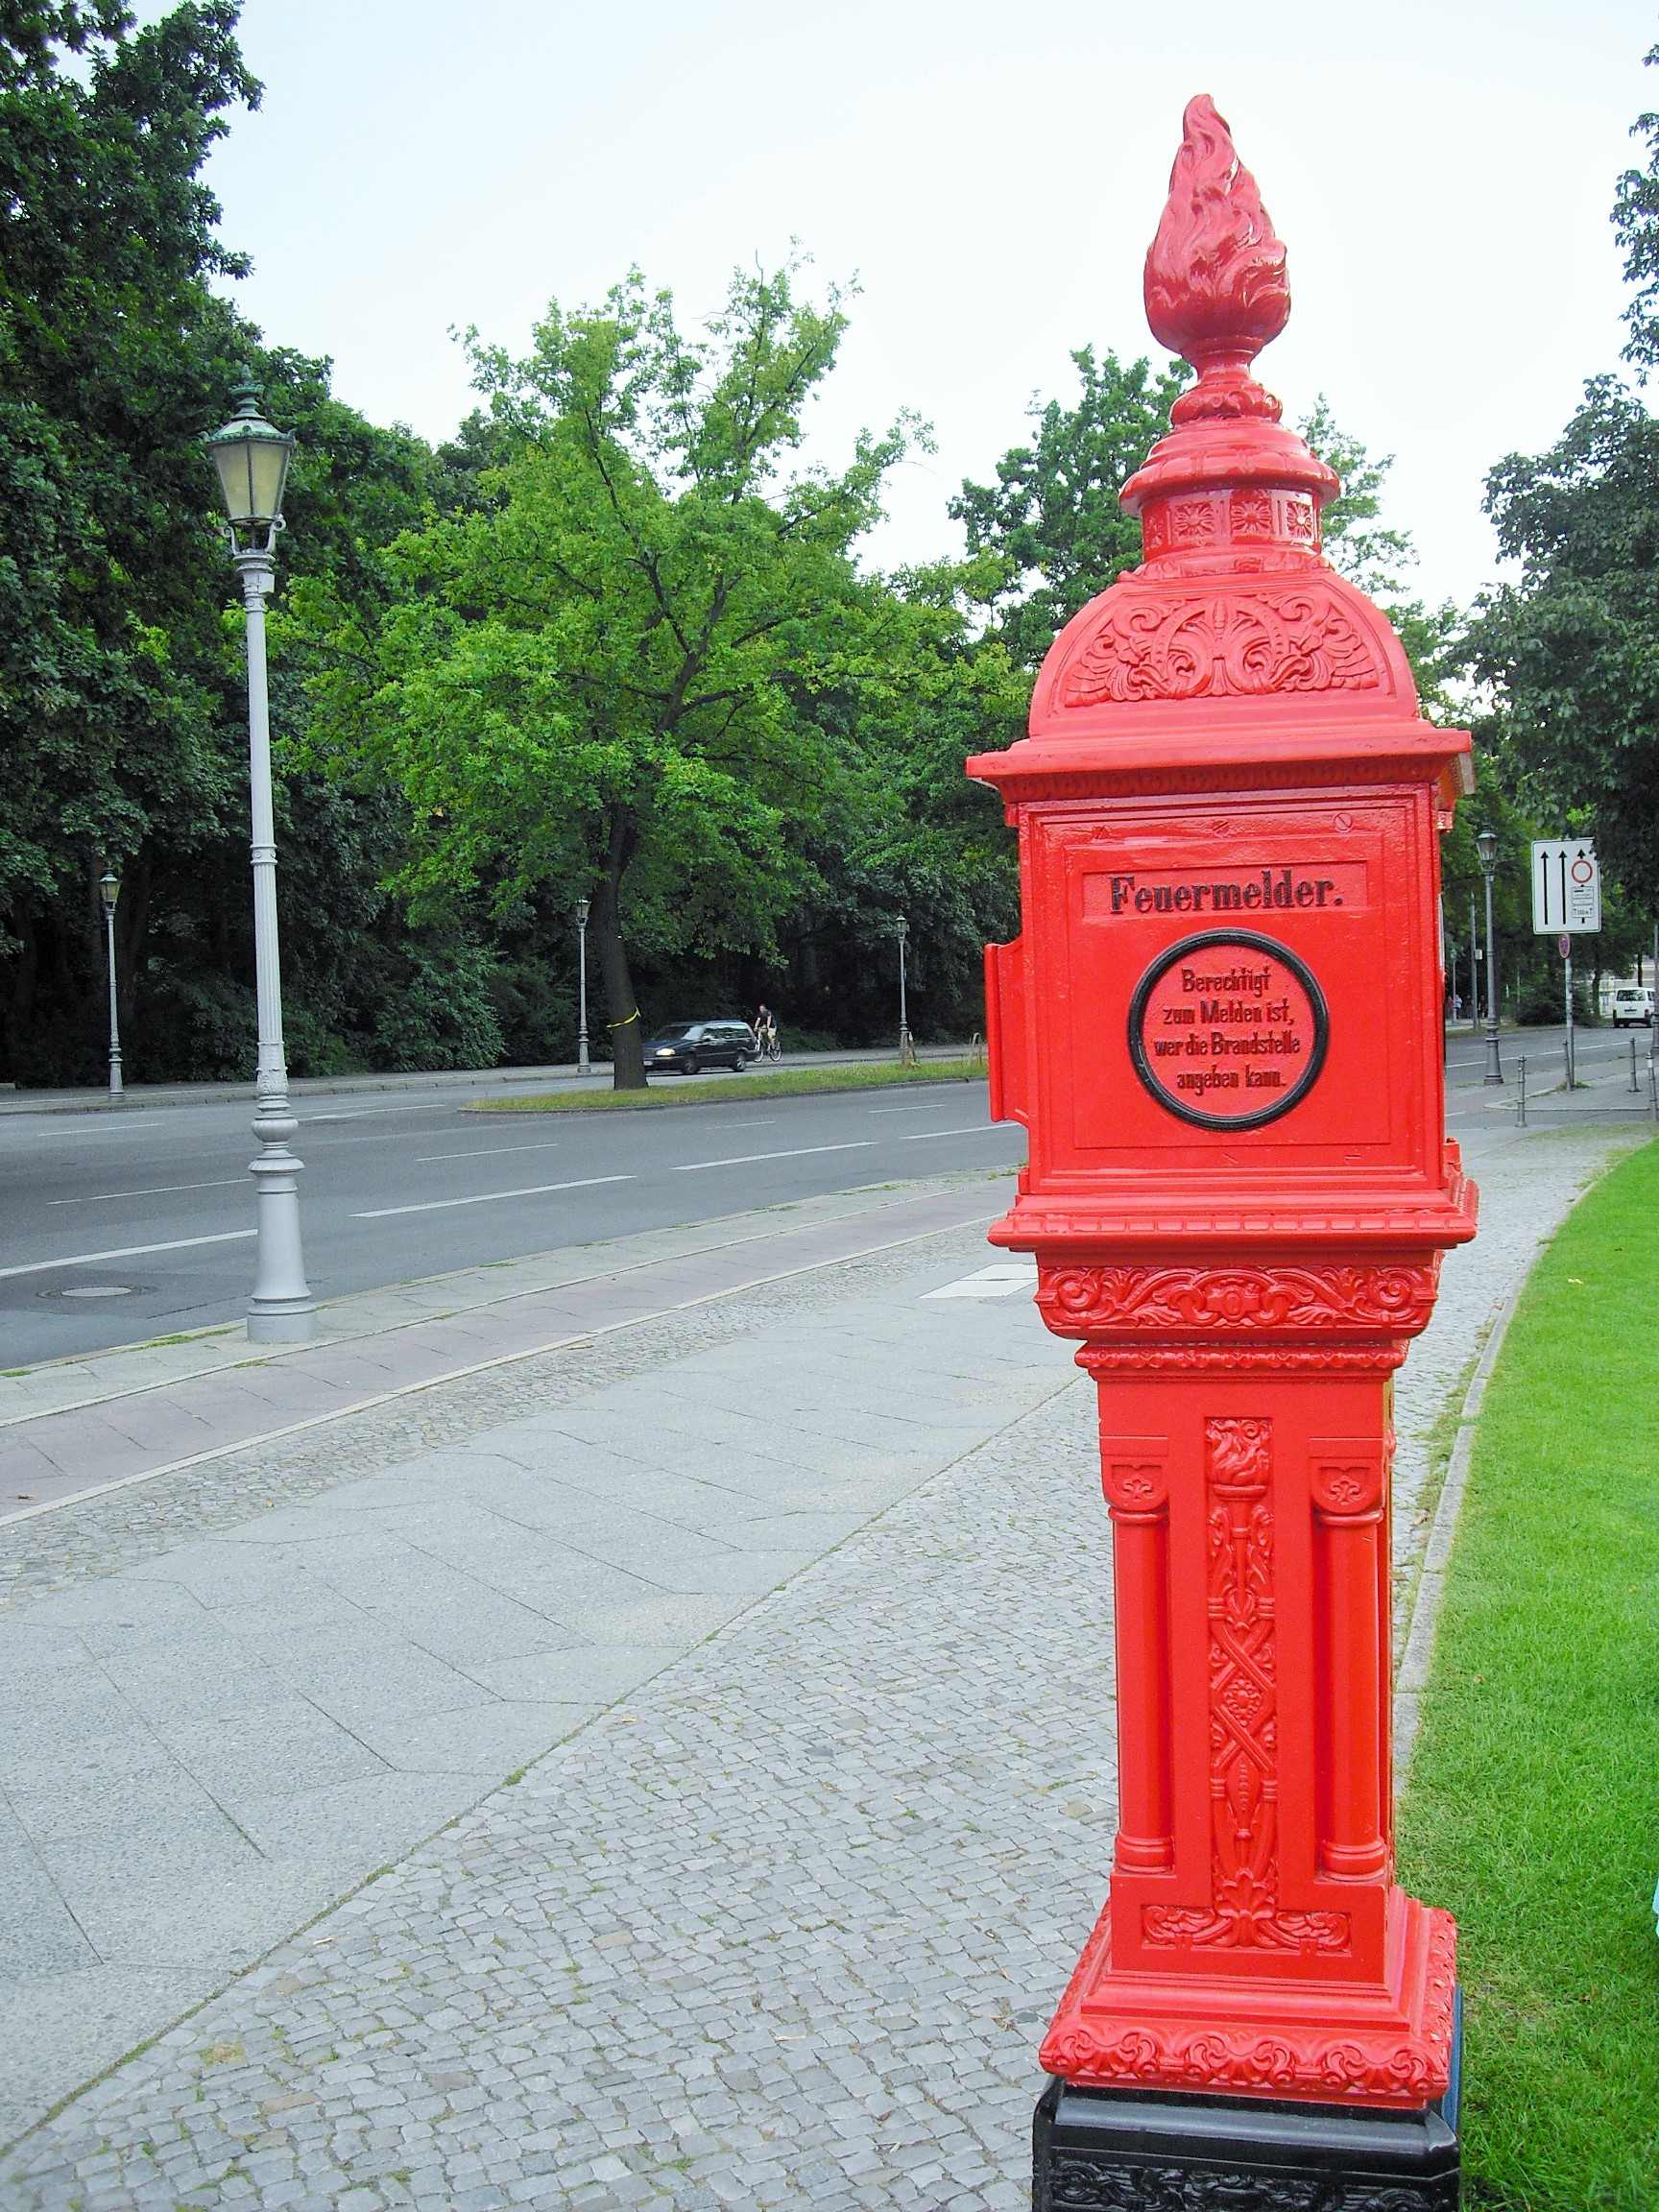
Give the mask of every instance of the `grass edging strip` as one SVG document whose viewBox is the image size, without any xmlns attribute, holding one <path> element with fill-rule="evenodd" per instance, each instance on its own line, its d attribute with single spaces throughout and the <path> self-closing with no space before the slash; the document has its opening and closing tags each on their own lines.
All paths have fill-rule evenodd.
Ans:
<svg viewBox="0 0 1659 2212">
<path fill-rule="evenodd" d="M 877 1063 L 827 1069 L 778 1069 L 732 1073 L 729 1082 L 717 1086 L 688 1085 L 679 1078 L 674 1089 L 619 1092 L 613 1089 L 576 1090 L 476 1101 L 459 1110 L 468 1114 L 604 1112 L 651 1110 L 748 1099 L 920 1085 L 940 1085 L 987 1080 L 987 1070 L 982 1058 L 973 1055 L 908 1066 L 898 1063 Z"/>
<path fill-rule="evenodd" d="M 1659 1399 L 1659 1145 L 1648 1143 L 1594 1183 L 1538 1259 L 1494 1361 L 1472 1444 L 1399 1830 L 1402 1877 L 1413 1891 L 1457 1914 L 1465 2005 L 1464 2203 L 1482 2212 L 1653 2212 L 1659 2197 L 1659 1957 L 1649 1902 L 1659 1860 L 1659 1468 L 1651 1410 Z"/>
</svg>

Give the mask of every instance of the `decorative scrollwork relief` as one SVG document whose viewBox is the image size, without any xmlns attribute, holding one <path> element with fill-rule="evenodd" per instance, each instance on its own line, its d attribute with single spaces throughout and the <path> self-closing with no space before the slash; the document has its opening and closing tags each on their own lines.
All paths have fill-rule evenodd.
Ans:
<svg viewBox="0 0 1659 2212">
<path fill-rule="evenodd" d="M 1207 1518 L 1212 1840 L 1212 1900 L 1208 1908 L 1144 1907 L 1142 1918 L 1146 1943 L 1182 1949 L 1255 1949 L 1309 1956 L 1345 1953 L 1351 1941 L 1345 1913 L 1280 1909 L 1277 1819 L 1279 1791 L 1274 1518 L 1269 1499 L 1272 1469 L 1272 1424 L 1266 1420 L 1223 1415 L 1205 1421 Z"/>
<path fill-rule="evenodd" d="M 1166 1504 L 1168 1493 L 1166 1463 L 1162 1461 L 1120 1458 L 1102 1449 L 1102 1485 L 1108 1503 L 1119 1512 L 1137 1514 L 1155 1512 Z"/>
<path fill-rule="evenodd" d="M 1343 1460 L 1316 1458 L 1311 1471 L 1311 1489 L 1314 1505 L 1328 1516 L 1345 1518 L 1367 1514 L 1381 1506 L 1382 1491 L 1382 1467 L 1381 1458 Z"/>
<path fill-rule="evenodd" d="M 1456 2212 L 1456 2176 L 1430 2176 L 1420 2184 L 1378 2184 L 1334 2173 L 1313 2176 L 1268 2170 L 1244 2171 L 1135 2162 L 1070 2152 L 1054 2152 L 1046 2162 L 1046 2202 L 1051 2212 Z"/>
<path fill-rule="evenodd" d="M 1214 1333 L 1344 1329 L 1413 1335 L 1426 1327 L 1433 1309 L 1438 1261 L 1431 1263 L 1333 1266 L 1163 1267 L 1125 1265 L 1043 1269 L 1037 1300 L 1048 1326 L 1059 1334 L 1085 1334 L 1096 1330 Z"/>
<path fill-rule="evenodd" d="M 1359 2035 L 1337 2039 L 1200 2030 L 1167 2034 L 1142 2028 L 1101 2032 L 1078 2025 L 1047 2039 L 1040 2056 L 1045 2068 L 1077 2083 L 1107 2085 L 1141 2083 L 1167 2088 L 1278 2092 L 1286 2097 L 1374 2097 L 1427 2104 L 1445 2092 L 1447 2070 L 1446 2048 L 1424 2037 Z"/>
<path fill-rule="evenodd" d="M 1384 685 L 1387 677 L 1375 646 L 1356 625 L 1350 611 L 1332 588 L 1316 584 L 1274 591 L 1214 588 L 1200 598 L 1183 597 L 1171 606 L 1167 593 L 1122 583 L 1104 596 L 1089 640 L 1063 675 L 1058 704 L 1077 709 L 1108 701 L 1130 702 L 1374 689 Z"/>
</svg>

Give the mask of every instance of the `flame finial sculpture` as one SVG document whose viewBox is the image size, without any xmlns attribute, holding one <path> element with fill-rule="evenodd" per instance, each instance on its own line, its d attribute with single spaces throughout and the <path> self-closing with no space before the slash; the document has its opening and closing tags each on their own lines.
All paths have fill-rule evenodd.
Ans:
<svg viewBox="0 0 1659 2212">
<path fill-rule="evenodd" d="M 1172 168 L 1168 200 L 1145 262 L 1144 296 L 1149 325 L 1159 341 L 1192 363 L 1201 382 L 1173 410 L 1176 422 L 1222 413 L 1252 413 L 1278 420 L 1281 406 L 1246 374 L 1255 355 L 1285 329 L 1290 311 L 1286 249 L 1275 233 L 1252 175 L 1239 161 L 1227 125 L 1208 95 L 1198 95 L 1186 107 L 1183 142 Z"/>
<path fill-rule="evenodd" d="M 1147 575 L 1322 567 L 1319 513 L 1341 490 L 1335 473 L 1280 421 L 1282 406 L 1250 373 L 1257 353 L 1284 330 L 1291 310 L 1284 246 L 1274 231 L 1251 173 L 1240 163 L 1228 126 L 1208 95 L 1198 95 L 1185 108 L 1184 138 L 1172 168 L 1168 200 L 1145 262 L 1144 296 L 1154 336 L 1191 362 L 1199 376 L 1171 409 L 1171 429 L 1125 487 L 1120 503 L 1142 521 Z"/>
</svg>

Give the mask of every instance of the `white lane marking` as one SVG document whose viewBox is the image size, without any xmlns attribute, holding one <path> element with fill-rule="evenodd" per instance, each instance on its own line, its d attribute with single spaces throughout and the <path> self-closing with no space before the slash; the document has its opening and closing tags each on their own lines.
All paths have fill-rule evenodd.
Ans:
<svg viewBox="0 0 1659 2212">
<path fill-rule="evenodd" d="M 0 1279 L 52 1271 L 62 1268 L 251 1238 L 257 1235 L 256 1229 L 250 1228 L 238 1231 L 111 1249 L 0 1268 Z"/>
<path fill-rule="evenodd" d="M 454 1208 L 617 1183 L 635 1179 L 631 1174 L 616 1174 L 557 1183 L 553 1185 L 487 1192 L 449 1200 L 423 1202 L 357 1213 L 352 1218 L 370 1219 Z"/>
<path fill-rule="evenodd" d="M 92 1128 L 55 1129 L 49 1123 L 59 1118 L 39 1115 L 0 1116 L 0 1129 L 12 1118 L 28 1121 L 31 1125 L 22 1131 L 23 1136 L 67 1141 L 74 1138 L 116 1136 L 136 1126 L 166 1119 L 167 1116 L 157 1113 L 140 1116 L 125 1117 L 117 1109 L 111 1116 L 110 1125 Z"/>
<path fill-rule="evenodd" d="M 964 1126 L 947 1130 L 899 1134 L 899 1141 L 906 1142 L 926 1141 L 936 1138 L 953 1137 L 971 1134 L 987 1134 L 997 1132 L 1002 1125 L 990 1123 Z"/>
<path fill-rule="evenodd" d="M 775 1151 L 755 1155 L 739 1156 L 697 1163 L 682 1164 L 675 1166 L 674 1172 L 686 1172 L 716 1168 L 861 1148 L 873 1148 L 877 1141 L 869 1140 Z"/>
<path fill-rule="evenodd" d="M 236 1178 L 166 1187 L 147 1187 L 140 1189 L 76 1198 L 62 1198 L 45 1202 L 51 1207 L 104 1202 L 153 1194 L 172 1194 L 184 1191 L 238 1187 L 248 1183 L 246 1175 Z"/>
<path fill-rule="evenodd" d="M 966 1278 L 957 1280 L 923 1294 L 924 1299 L 989 1298 L 1002 1297 L 1036 1287 L 1037 1266 L 1035 1259 L 1022 1258 L 990 1265 Z"/>
<path fill-rule="evenodd" d="M 735 1122 L 722 1122 L 721 1126 L 728 1129 L 777 1126 L 776 1117 L 767 1119 L 746 1120 Z"/>
<path fill-rule="evenodd" d="M 418 1156 L 413 1165 L 431 1164 L 450 1160 L 498 1156 L 541 1149 L 558 1148 L 554 1141 L 503 1147 L 481 1148 L 431 1156 Z"/>
<path fill-rule="evenodd" d="M 434 1100 L 301 1116 L 305 1125 L 377 1118 L 391 1114 L 414 1111 L 431 1112 L 450 1110 L 450 1102 L 445 1100 Z"/>
<path fill-rule="evenodd" d="M 940 1099 L 931 1099 L 925 1102 L 903 1106 L 871 1109 L 865 1111 L 871 1115 L 907 1114 L 939 1110 L 948 1105 L 949 1101 Z"/>
</svg>

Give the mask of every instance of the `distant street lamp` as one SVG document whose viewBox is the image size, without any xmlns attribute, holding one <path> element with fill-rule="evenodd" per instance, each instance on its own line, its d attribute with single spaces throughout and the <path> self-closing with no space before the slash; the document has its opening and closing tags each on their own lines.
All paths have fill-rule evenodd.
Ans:
<svg viewBox="0 0 1659 2212">
<path fill-rule="evenodd" d="M 1499 837 L 1488 824 L 1477 834 L 1476 843 L 1485 880 L 1486 936 L 1486 1066 L 1483 1080 L 1486 1085 L 1501 1085 L 1504 1082 L 1500 1052 L 1497 997 L 1497 964 L 1494 934 L 1493 904 L 1494 877 L 1499 852 Z"/>
<path fill-rule="evenodd" d="M 588 1028 L 585 936 L 590 902 L 584 897 L 578 901 L 575 908 L 579 941 L 579 1024 L 577 1071 L 580 1078 L 591 1074 Z"/>
<path fill-rule="evenodd" d="M 232 421 L 204 440 L 217 469 L 228 521 L 229 551 L 243 587 L 247 642 L 258 1054 L 253 1129 L 262 1150 L 250 1166 L 257 1187 L 256 1275 L 248 1311 L 247 1336 L 260 1342 L 304 1341 L 316 1334 L 316 1309 L 304 1273 L 298 1197 L 299 1161 L 287 1148 L 299 1126 L 290 1107 L 282 1028 L 264 605 L 275 585 L 275 538 L 282 526 L 282 493 L 295 442 L 259 415 L 260 388 L 246 375 L 234 395 L 240 404 Z"/>
<path fill-rule="evenodd" d="M 111 1101 L 121 1101 L 124 1096 L 122 1056 L 119 1038 L 114 918 L 120 888 L 120 878 L 108 868 L 99 882 L 107 926 L 109 1029 L 108 1063 L 108 1089 Z"/>
<path fill-rule="evenodd" d="M 914 1051 L 907 1022 L 906 986 L 906 958 L 907 920 L 902 913 L 895 922 L 899 951 L 900 1040 L 901 1065 L 908 1065 L 914 1061 Z"/>
</svg>

